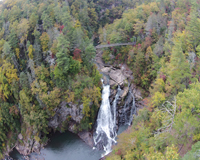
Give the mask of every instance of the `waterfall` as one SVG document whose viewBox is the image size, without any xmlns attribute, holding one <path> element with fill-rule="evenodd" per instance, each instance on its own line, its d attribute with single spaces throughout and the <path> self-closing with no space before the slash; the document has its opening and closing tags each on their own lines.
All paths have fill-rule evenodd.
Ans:
<svg viewBox="0 0 200 160">
<path fill-rule="evenodd" d="M 96 146 L 101 149 L 104 149 L 105 153 L 104 155 L 106 155 L 112 151 L 112 149 L 111 148 L 114 143 L 116 143 L 115 139 L 117 134 L 116 133 L 116 109 L 117 101 L 119 97 L 119 91 L 121 90 L 119 86 L 118 89 L 118 91 L 115 97 L 115 99 L 111 108 L 109 99 L 110 93 L 110 85 L 103 85 L 102 98 L 102 102 L 98 113 L 97 120 L 97 126 L 96 131 L 94 134 L 94 140 L 95 146 Z"/>
<path fill-rule="evenodd" d="M 127 125 L 131 125 L 131 123 L 133 119 L 133 115 L 136 114 L 135 98 L 132 92 L 131 93 L 130 89 L 127 97 L 125 101 L 124 107 L 123 108 L 123 112 L 124 124 Z"/>
<path fill-rule="evenodd" d="M 120 86 L 118 86 L 118 88 L 117 93 L 113 102 L 112 109 L 113 113 L 112 111 L 113 115 L 113 120 L 115 127 L 116 125 L 116 116 L 117 108 L 116 108 L 119 97 L 121 90 Z M 116 132 L 116 128 L 115 131 L 115 138 L 117 136 Z"/>
<path fill-rule="evenodd" d="M 130 116 L 129 120 L 128 125 L 131 125 L 133 118 L 133 114 L 137 114 L 136 113 L 135 100 L 135 98 L 132 92 L 130 92 L 130 93 L 132 97 L 132 104 L 131 109 Z M 133 112 L 134 112 L 135 113 L 133 113 Z"/>
</svg>

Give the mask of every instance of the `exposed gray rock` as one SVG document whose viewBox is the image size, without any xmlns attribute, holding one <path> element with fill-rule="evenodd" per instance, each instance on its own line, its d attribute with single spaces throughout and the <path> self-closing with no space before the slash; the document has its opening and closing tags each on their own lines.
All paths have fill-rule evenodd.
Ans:
<svg viewBox="0 0 200 160">
<path fill-rule="evenodd" d="M 105 67 L 101 69 L 101 72 L 107 75 L 109 75 L 109 73 L 111 69 L 111 67 Z"/>
<path fill-rule="evenodd" d="M 57 128 L 59 125 L 60 124 L 58 115 L 56 114 L 49 122 L 48 126 L 52 128 Z"/>
<path fill-rule="evenodd" d="M 123 75 L 122 71 L 118 69 L 119 70 L 111 70 L 109 75 L 112 80 L 116 82 L 120 85 L 124 84 L 123 83 L 126 79 L 127 78 Z"/>
<path fill-rule="evenodd" d="M 113 86 L 117 86 L 118 85 L 117 82 L 116 82 L 111 79 L 110 78 L 110 82 L 109 83 L 111 87 Z"/>
<path fill-rule="evenodd" d="M 79 105 L 71 103 L 72 102 L 68 103 L 64 101 L 60 104 L 60 105 L 59 109 L 56 112 L 56 113 L 49 122 L 49 127 L 56 129 L 58 126 L 62 124 L 62 122 L 64 122 L 69 115 L 72 118 L 70 119 L 76 122 L 76 123 L 80 123 L 80 122 L 83 117 L 82 111 L 83 107 L 83 105 Z"/>
<path fill-rule="evenodd" d="M 27 141 L 23 141 L 23 144 L 22 144 L 19 142 L 17 142 L 16 148 L 20 154 L 27 156 L 28 155 L 32 152 L 32 148 L 34 141 L 33 139 L 28 138 Z"/>
</svg>

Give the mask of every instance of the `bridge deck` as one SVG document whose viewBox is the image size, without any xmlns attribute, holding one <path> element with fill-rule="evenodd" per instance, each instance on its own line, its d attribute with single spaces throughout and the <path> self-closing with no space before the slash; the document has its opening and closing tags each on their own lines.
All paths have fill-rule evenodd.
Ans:
<svg viewBox="0 0 200 160">
<path fill-rule="evenodd" d="M 112 44 L 100 45 L 96 46 L 96 49 L 99 49 L 109 47 L 121 46 L 130 45 L 134 45 L 135 43 L 130 42 L 128 43 L 120 43 Z"/>
</svg>

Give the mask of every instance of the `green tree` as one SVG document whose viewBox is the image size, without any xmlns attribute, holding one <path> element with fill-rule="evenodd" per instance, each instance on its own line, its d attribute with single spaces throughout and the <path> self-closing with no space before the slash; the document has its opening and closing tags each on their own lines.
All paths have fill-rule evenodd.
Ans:
<svg viewBox="0 0 200 160">
<path fill-rule="evenodd" d="M 184 55 L 181 47 L 181 43 L 179 42 L 175 42 L 175 46 L 173 48 L 171 57 L 170 62 L 168 68 L 168 78 L 170 85 L 172 95 L 173 93 L 176 94 L 179 92 L 177 91 L 182 91 L 185 89 L 183 88 L 188 88 L 189 84 L 189 79 L 190 81 L 192 77 L 191 76 L 190 68 L 189 64 Z"/>
</svg>

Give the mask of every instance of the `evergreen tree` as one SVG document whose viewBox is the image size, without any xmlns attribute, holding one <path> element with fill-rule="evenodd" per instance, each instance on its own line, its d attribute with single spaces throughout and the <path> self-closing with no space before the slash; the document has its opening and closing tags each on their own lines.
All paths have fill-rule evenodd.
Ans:
<svg viewBox="0 0 200 160">
<path fill-rule="evenodd" d="M 169 82 L 171 87 L 172 93 L 176 94 L 179 92 L 177 91 L 182 91 L 185 89 L 183 88 L 188 88 L 189 84 L 189 81 L 192 80 L 190 69 L 190 68 L 189 64 L 184 55 L 181 47 L 181 43 L 177 41 L 176 43 L 175 41 L 175 45 L 172 50 L 172 53 L 170 61 L 168 70 L 168 74 Z"/>
</svg>

